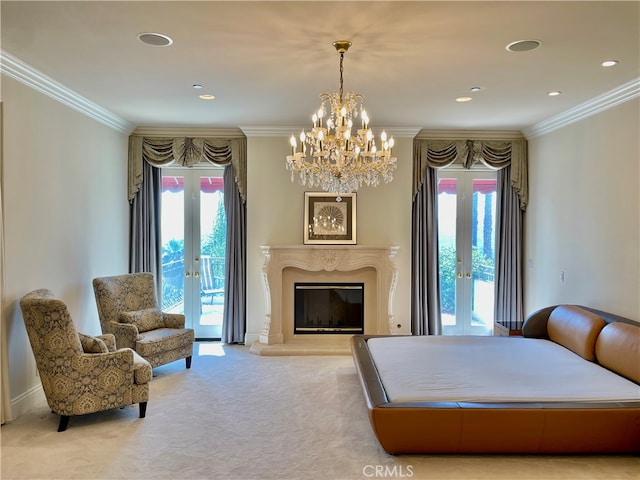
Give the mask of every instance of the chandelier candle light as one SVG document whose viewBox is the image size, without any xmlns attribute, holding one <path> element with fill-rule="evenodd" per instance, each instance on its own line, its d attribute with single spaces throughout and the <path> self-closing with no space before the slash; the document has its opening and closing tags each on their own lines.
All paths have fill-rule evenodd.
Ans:
<svg viewBox="0 0 640 480">
<path fill-rule="evenodd" d="M 396 166 L 397 159 L 392 156 L 393 138 L 387 138 L 387 134 L 383 131 L 380 136 L 380 149 L 377 144 L 369 124 L 369 118 L 362 105 L 363 96 L 352 91 L 343 94 L 343 64 L 344 54 L 352 44 L 345 40 L 332 43 L 340 55 L 340 89 L 329 94 L 321 93 L 321 108 L 312 116 L 313 126 L 309 132 L 302 131 L 299 136 L 300 147 L 294 135 L 290 139 L 292 154 L 287 156 L 287 169 L 291 171 L 291 181 L 298 173 L 300 184 L 312 187 L 320 187 L 325 191 L 338 194 L 355 192 L 363 183 L 369 186 L 378 186 L 381 180 L 388 183 L 394 179 L 392 173 Z M 354 133 L 354 121 L 359 115 L 361 120 Z M 329 111 L 324 108 L 328 105 Z"/>
</svg>

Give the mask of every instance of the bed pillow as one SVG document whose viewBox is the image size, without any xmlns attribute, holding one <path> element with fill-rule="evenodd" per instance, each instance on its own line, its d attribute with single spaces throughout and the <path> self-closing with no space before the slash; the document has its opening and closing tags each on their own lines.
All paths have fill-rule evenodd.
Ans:
<svg viewBox="0 0 640 480">
<path fill-rule="evenodd" d="M 637 326 L 620 322 L 615 322 L 605 326 L 598 337 L 596 344 L 596 356 L 599 363 L 604 367 L 637 383 L 640 383 L 640 325 Z"/>
<path fill-rule="evenodd" d="M 551 312 L 547 325 L 547 331 L 549 339 L 567 348 L 587 360 L 591 361 L 595 361 L 595 346 L 598 335 L 606 323 L 602 318 L 593 313 L 576 306 L 568 305 L 560 305 Z"/>
<path fill-rule="evenodd" d="M 127 323 L 136 325 L 140 333 L 160 328 L 164 328 L 164 322 L 161 311 L 157 308 L 146 309 L 137 311 L 125 312 L 121 312 L 119 318 L 119 323 Z"/>
</svg>

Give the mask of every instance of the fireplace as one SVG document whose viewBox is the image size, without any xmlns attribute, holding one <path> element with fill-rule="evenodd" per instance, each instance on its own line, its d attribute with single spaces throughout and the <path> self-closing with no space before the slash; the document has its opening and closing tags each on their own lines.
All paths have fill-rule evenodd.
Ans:
<svg viewBox="0 0 640 480">
<path fill-rule="evenodd" d="M 294 300 L 296 283 L 317 284 L 340 286 L 346 283 L 363 283 L 363 316 L 362 333 L 369 335 L 403 334 L 410 331 L 409 326 L 394 318 L 393 305 L 397 276 L 394 258 L 398 250 L 397 246 L 340 245 L 302 245 L 268 246 L 261 246 L 265 259 L 262 274 L 265 297 L 265 320 L 257 340 L 251 343 L 250 352 L 260 355 L 307 355 L 350 354 L 350 340 L 353 332 L 295 332 L 295 311 Z M 331 323 L 325 328 L 334 328 Z"/>
<path fill-rule="evenodd" d="M 294 287 L 294 334 L 364 334 L 364 283 L 317 283 L 295 282 Z"/>
</svg>

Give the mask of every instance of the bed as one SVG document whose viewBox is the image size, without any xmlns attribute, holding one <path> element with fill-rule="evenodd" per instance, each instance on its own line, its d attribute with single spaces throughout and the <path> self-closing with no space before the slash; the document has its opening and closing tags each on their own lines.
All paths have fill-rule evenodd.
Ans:
<svg viewBox="0 0 640 480">
<path fill-rule="evenodd" d="M 351 338 L 351 347 L 356 368 L 365 396 L 371 426 L 382 447 L 390 454 L 412 453 L 640 453 L 640 324 L 600 311 L 573 305 L 560 305 L 543 309 L 526 318 L 522 337 L 369 336 L 357 334 Z"/>
</svg>

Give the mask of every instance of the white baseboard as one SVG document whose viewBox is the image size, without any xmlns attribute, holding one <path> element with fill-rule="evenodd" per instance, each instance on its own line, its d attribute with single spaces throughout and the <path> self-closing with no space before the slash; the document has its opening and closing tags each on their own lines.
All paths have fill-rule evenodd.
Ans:
<svg viewBox="0 0 640 480">
<path fill-rule="evenodd" d="M 259 341 L 260 335 L 259 333 L 245 333 L 245 337 L 244 344 L 248 346 L 257 341 Z"/>
<path fill-rule="evenodd" d="M 34 386 L 26 392 L 11 400 L 11 420 L 15 420 L 28 412 L 32 409 L 46 404 L 46 398 L 41 385 Z"/>
</svg>

